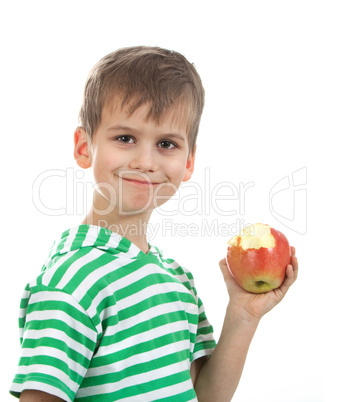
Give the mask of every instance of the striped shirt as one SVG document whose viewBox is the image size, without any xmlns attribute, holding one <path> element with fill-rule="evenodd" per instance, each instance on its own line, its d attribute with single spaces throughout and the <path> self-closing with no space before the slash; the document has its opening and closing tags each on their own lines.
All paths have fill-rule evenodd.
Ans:
<svg viewBox="0 0 338 402">
<path fill-rule="evenodd" d="M 9 392 L 17 398 L 24 389 L 36 389 L 55 395 L 66 401 L 97 402 L 104 401 L 197 401 L 190 374 L 191 362 L 201 357 L 210 355 L 215 347 L 212 328 L 206 317 L 203 305 L 196 292 L 192 274 L 172 259 L 164 259 L 162 253 L 157 247 L 151 246 L 147 255 L 127 239 L 107 229 L 91 225 L 81 225 L 64 232 L 54 244 L 40 275 L 26 286 L 21 302 L 19 323 L 22 352 L 17 372 Z"/>
</svg>

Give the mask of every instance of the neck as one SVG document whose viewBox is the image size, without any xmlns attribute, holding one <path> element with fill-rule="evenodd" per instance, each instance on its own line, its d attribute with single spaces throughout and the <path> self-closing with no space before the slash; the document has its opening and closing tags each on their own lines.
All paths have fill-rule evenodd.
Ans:
<svg viewBox="0 0 338 402">
<path fill-rule="evenodd" d="M 126 238 L 136 245 L 140 249 L 145 253 L 149 252 L 149 248 L 146 235 L 147 227 L 152 211 L 145 211 L 141 213 L 133 213 L 124 215 L 118 214 L 118 207 L 115 208 L 107 214 L 97 212 L 101 211 L 105 211 L 109 210 L 108 206 L 103 206 L 108 202 L 101 199 L 104 197 L 94 197 L 94 201 L 93 205 L 85 218 L 82 222 L 82 224 L 94 225 L 104 227 Z M 99 208 L 98 204 L 101 204 Z"/>
</svg>

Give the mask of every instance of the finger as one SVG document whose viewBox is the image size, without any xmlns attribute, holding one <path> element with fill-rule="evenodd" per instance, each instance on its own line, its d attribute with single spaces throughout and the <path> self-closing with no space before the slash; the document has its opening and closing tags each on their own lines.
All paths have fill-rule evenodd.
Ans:
<svg viewBox="0 0 338 402">
<path fill-rule="evenodd" d="M 223 259 L 219 261 L 219 265 L 223 273 L 224 270 L 227 271 L 229 270 L 226 258 L 225 256 Z"/>
<path fill-rule="evenodd" d="M 291 265 L 293 269 L 294 273 L 295 279 L 296 280 L 298 276 L 298 261 L 297 257 L 293 256 L 291 258 Z"/>
<path fill-rule="evenodd" d="M 291 249 L 291 253 L 290 264 L 292 265 L 294 272 L 295 276 L 295 280 L 297 279 L 298 275 L 298 261 L 296 255 L 295 257 L 296 251 L 294 246 L 291 246 L 290 249 Z"/>
<path fill-rule="evenodd" d="M 222 272 L 225 280 L 226 280 L 231 277 L 231 274 L 229 270 L 226 258 L 224 257 L 223 259 L 219 261 L 219 265 Z"/>
<path fill-rule="evenodd" d="M 295 247 L 293 246 L 290 247 L 291 251 L 291 256 L 295 256 L 296 252 Z"/>
<path fill-rule="evenodd" d="M 290 287 L 295 281 L 296 280 L 296 276 L 295 271 L 292 265 L 291 264 L 287 266 L 286 271 L 286 275 L 284 280 L 282 284 L 279 289 L 280 289 L 284 296 L 286 294 Z"/>
</svg>

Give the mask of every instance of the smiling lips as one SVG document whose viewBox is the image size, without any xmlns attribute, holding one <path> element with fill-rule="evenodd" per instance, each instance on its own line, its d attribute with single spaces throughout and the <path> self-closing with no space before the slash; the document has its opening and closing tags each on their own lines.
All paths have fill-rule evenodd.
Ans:
<svg viewBox="0 0 338 402">
<path fill-rule="evenodd" d="M 120 178 L 129 183 L 130 183 L 143 186 L 152 186 L 160 184 L 161 183 L 156 182 L 152 182 L 149 180 L 150 181 L 143 180 L 139 180 L 132 178 L 124 177 L 120 177 Z"/>
</svg>

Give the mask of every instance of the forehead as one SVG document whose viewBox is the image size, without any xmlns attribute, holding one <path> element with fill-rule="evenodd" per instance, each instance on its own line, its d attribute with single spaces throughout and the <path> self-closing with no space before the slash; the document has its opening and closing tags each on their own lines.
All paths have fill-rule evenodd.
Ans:
<svg viewBox="0 0 338 402">
<path fill-rule="evenodd" d="M 179 101 L 169 107 L 161 109 L 151 101 L 141 102 L 136 96 L 127 102 L 123 101 L 120 97 L 115 97 L 107 101 L 102 111 L 102 118 L 109 118 L 113 119 L 118 118 L 123 118 L 127 120 L 136 118 L 144 122 L 152 122 L 159 126 L 163 126 L 175 128 L 187 134 L 190 130 L 192 114 L 191 107 L 189 103 L 185 101 Z"/>
</svg>

